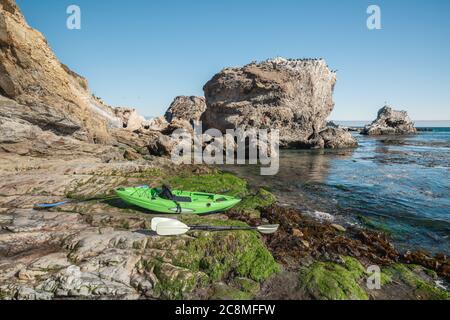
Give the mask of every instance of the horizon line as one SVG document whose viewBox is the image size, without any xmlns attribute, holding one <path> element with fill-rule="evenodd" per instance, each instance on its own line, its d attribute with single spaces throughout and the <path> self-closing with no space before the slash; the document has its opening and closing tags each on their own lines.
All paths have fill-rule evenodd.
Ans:
<svg viewBox="0 0 450 320">
<path fill-rule="evenodd" d="M 448 121 L 446 122 L 450 121 L 450 119 L 446 119 L 442 120 L 443 119 L 435 120 L 437 119 L 433 120 L 423 120 L 419 119 L 421 120 L 412 119 L 412 121 L 439 121 L 441 122 Z M 361 122 L 365 122 L 369 121 L 370 122 L 375 120 L 329 120 L 332 121 L 350 121 Z"/>
</svg>

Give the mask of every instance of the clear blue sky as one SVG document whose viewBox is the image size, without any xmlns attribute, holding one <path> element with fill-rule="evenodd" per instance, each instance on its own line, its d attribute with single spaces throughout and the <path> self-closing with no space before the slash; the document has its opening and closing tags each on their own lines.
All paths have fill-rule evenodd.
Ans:
<svg viewBox="0 0 450 320">
<path fill-rule="evenodd" d="M 335 93 L 336 106 L 331 118 L 337 120 L 365 120 L 374 118 L 378 109 L 386 101 L 395 106 L 408 110 L 415 120 L 450 120 L 450 0 L 391 0 L 387 1 L 343 0 L 316 0 L 312 1 L 290 0 L 129 0 L 17 0 L 29 23 L 43 33 L 61 61 L 88 78 L 93 92 L 112 105 L 124 105 L 136 107 L 142 114 L 149 116 L 161 115 L 176 95 L 203 95 L 202 87 L 213 75 L 224 67 L 243 65 L 251 61 L 280 56 L 291 58 L 324 57 L 332 69 L 338 69 L 338 82 Z M 369 31 L 366 26 L 366 10 L 369 4 L 378 4 L 382 11 L 382 30 Z M 82 30 L 68 30 L 66 26 L 66 7 L 71 4 L 80 5 L 82 13 Z"/>
</svg>

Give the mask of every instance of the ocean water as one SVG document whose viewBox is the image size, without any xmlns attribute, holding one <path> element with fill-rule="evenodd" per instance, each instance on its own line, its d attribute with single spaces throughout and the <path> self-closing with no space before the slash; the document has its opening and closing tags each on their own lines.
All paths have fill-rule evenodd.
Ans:
<svg viewBox="0 0 450 320">
<path fill-rule="evenodd" d="M 272 177 L 263 177 L 259 175 L 259 169 L 254 166 L 228 166 L 224 168 L 248 179 L 252 185 L 266 187 L 276 194 L 283 205 L 296 207 L 306 212 L 325 212 L 333 215 L 337 222 L 361 225 L 389 233 L 399 250 L 422 249 L 432 253 L 440 252 L 450 254 L 450 127 L 431 128 L 414 136 L 380 137 L 367 137 L 354 133 L 361 146 L 355 150 L 290 150 L 281 152 L 279 175 Z"/>
</svg>

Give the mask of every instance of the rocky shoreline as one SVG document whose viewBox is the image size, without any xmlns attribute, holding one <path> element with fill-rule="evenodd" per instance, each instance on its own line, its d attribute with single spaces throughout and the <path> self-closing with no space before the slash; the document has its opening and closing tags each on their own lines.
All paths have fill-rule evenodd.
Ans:
<svg viewBox="0 0 450 320">
<path fill-rule="evenodd" d="M 86 80 L 58 61 L 42 34 L 29 27 L 14 0 L 0 0 L 0 179 L 0 299 L 38 300 L 45 299 L 377 299 L 449 299 L 448 292 L 438 286 L 442 278 L 448 280 L 450 263 L 446 256 L 429 257 L 426 253 L 399 253 L 384 234 L 313 220 L 300 211 L 278 206 L 276 197 L 268 191 L 248 184 L 246 180 L 209 166 L 174 165 L 168 158 L 176 142 L 170 134 L 180 128 L 191 132 L 195 121 L 203 120 L 207 128 L 225 129 L 240 127 L 279 128 L 282 148 L 353 148 L 358 145 L 347 129 L 327 125 L 326 120 L 335 105 L 332 99 L 336 76 L 323 59 L 294 60 L 278 58 L 220 71 L 205 86 L 205 97 L 177 97 L 164 116 L 148 121 L 131 108 L 113 108 L 91 93 Z M 178 237 L 160 237 L 148 231 L 153 214 L 127 205 L 116 199 L 69 204 L 54 210 L 35 210 L 34 204 L 60 201 L 64 199 L 80 200 L 109 195 L 118 187 L 147 184 L 156 187 L 164 183 L 186 190 L 227 194 L 242 197 L 242 203 L 227 213 L 203 217 L 184 215 L 177 217 L 189 224 L 242 225 L 267 222 L 281 224 L 280 232 L 272 236 L 261 236 L 254 232 L 194 232 Z M 369 291 L 366 284 L 369 274 L 366 269 L 374 263 L 382 268 L 382 289 Z M 410 125 L 397 119 L 399 115 L 390 111 L 397 120 L 382 116 L 383 125 Z"/>
<path fill-rule="evenodd" d="M 206 167 L 174 167 L 160 158 L 149 165 L 148 161 L 105 163 L 84 159 L 68 161 L 48 161 L 46 166 L 30 159 L 21 163 L 11 157 L 9 163 L 1 162 L 3 184 L 0 190 L 1 223 L 3 231 L 0 235 L 0 296 L 4 299 L 52 299 L 56 298 L 129 299 L 145 298 L 156 299 L 194 298 L 209 299 L 239 299 L 262 298 L 305 299 L 448 299 L 447 291 L 437 288 L 435 282 L 441 278 L 449 278 L 449 260 L 444 256 L 430 257 L 423 253 L 398 253 L 384 234 L 366 230 L 339 226 L 313 219 L 296 210 L 278 207 L 274 196 L 267 191 L 250 187 L 243 179 Z M 45 211 L 33 210 L 33 203 L 59 200 L 65 197 L 81 199 L 109 192 L 118 186 L 142 184 L 151 181 L 155 186 L 163 181 L 178 187 L 201 191 L 226 192 L 244 198 L 243 204 L 225 214 L 205 217 L 179 216 L 188 223 L 237 224 L 280 223 L 280 232 L 272 236 L 260 236 L 252 232 L 225 232 L 221 233 L 197 232 L 181 237 L 158 237 L 153 234 L 139 231 L 148 227 L 153 215 L 128 206 L 117 200 L 68 205 L 57 210 Z M 374 263 L 382 267 L 382 290 L 367 290 L 365 283 L 367 277 L 366 268 Z M 295 285 L 273 288 L 280 281 L 286 284 L 295 275 Z"/>
</svg>

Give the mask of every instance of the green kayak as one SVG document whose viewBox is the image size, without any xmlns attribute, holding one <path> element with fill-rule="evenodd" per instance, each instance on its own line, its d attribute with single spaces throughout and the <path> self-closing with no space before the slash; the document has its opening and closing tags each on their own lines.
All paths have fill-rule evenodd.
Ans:
<svg viewBox="0 0 450 320">
<path fill-rule="evenodd" d="M 242 200 L 235 197 L 197 192 L 192 192 L 176 190 L 171 190 L 164 186 L 160 189 L 143 186 L 144 187 L 122 188 L 116 189 L 116 194 L 126 203 L 160 213 L 182 213 L 203 214 L 221 212 L 232 208 Z"/>
</svg>

